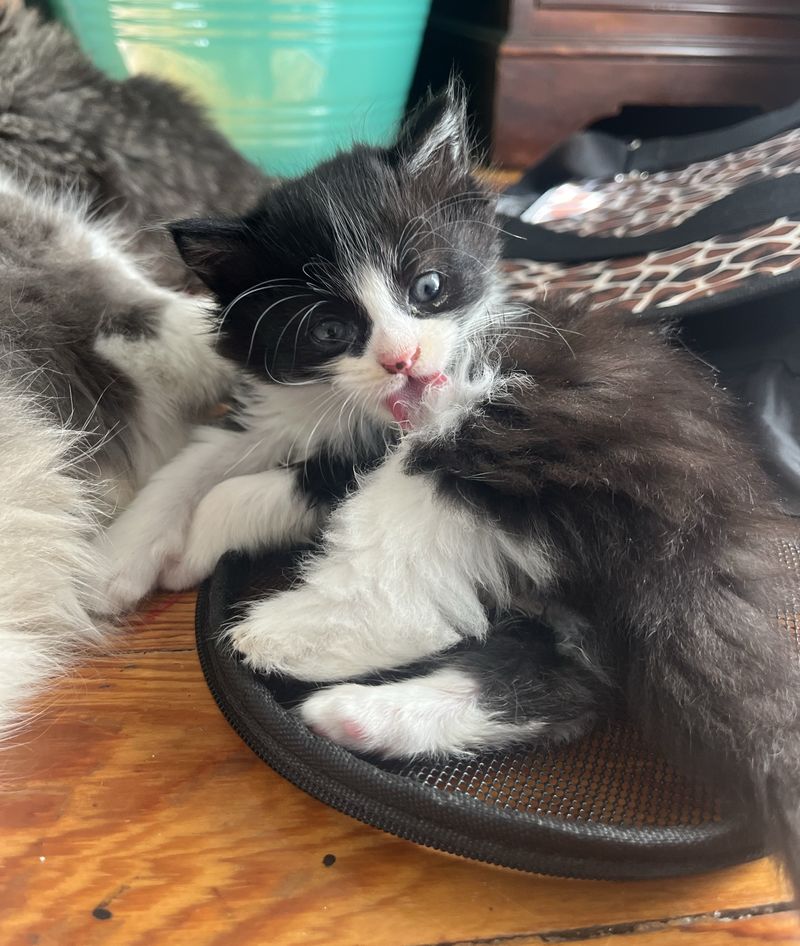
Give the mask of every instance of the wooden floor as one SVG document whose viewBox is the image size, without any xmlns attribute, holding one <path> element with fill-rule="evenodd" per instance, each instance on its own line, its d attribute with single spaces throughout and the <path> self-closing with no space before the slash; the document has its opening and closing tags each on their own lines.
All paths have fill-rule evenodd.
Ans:
<svg viewBox="0 0 800 946">
<path fill-rule="evenodd" d="M 56 686 L 31 731 L 0 758 L 0 946 L 300 946 L 422 946 L 426 944 L 490 944 L 587 943 L 620 946 L 741 946 L 800 942 L 800 921 L 787 907 L 788 889 L 767 861 L 692 879 L 631 883 L 581 882 L 531 876 L 463 861 L 397 840 L 350 820 L 302 794 L 258 761 L 226 725 L 205 687 L 193 646 L 191 595 L 157 599 L 109 655 L 95 659 Z"/>
</svg>

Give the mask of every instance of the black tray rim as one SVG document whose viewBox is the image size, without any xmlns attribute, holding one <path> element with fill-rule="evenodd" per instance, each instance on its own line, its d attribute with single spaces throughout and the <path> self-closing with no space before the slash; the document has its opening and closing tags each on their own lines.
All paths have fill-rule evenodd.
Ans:
<svg viewBox="0 0 800 946">
<path fill-rule="evenodd" d="M 242 556 L 228 554 L 199 589 L 195 617 L 197 650 L 205 680 L 224 717 L 247 746 L 276 772 L 310 796 L 363 823 L 422 846 L 489 864 L 540 874 L 587 879 L 630 880 L 686 876 L 724 868 L 764 856 L 763 838 L 744 814 L 700 826 L 648 828 L 649 841 L 637 827 L 605 825 L 536 813 L 499 809 L 463 793 L 448 792 L 386 770 L 310 732 L 299 719 L 278 704 L 263 679 L 243 665 L 227 647 L 219 646 L 219 636 L 234 603 L 224 597 L 234 570 L 241 566 Z"/>
</svg>

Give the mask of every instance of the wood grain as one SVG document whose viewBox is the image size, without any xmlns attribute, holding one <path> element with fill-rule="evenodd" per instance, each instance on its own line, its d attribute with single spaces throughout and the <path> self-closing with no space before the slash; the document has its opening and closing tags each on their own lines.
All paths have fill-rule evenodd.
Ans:
<svg viewBox="0 0 800 946">
<path fill-rule="evenodd" d="M 766 16 L 794 16 L 797 12 L 796 0 L 535 0 L 535 5 L 543 9 L 570 10 L 628 10 L 646 13 L 674 13 L 678 11 L 685 13 L 744 14 Z"/>
<path fill-rule="evenodd" d="M 790 893 L 770 862 L 763 861 L 702 877 L 620 884 L 537 877 L 464 861 L 395 839 L 338 814 L 289 785 L 252 755 L 225 723 L 206 689 L 194 651 L 192 596 L 156 599 L 108 649 L 56 685 L 24 739 L 3 754 L 0 802 L 0 946 L 266 946 L 426 946 L 459 943 L 619 942 L 620 946 L 661 946 L 678 941 L 707 946 L 800 943 L 800 922 L 785 906 Z"/>
<path fill-rule="evenodd" d="M 586 931 L 586 937 L 574 936 L 574 931 L 568 931 L 560 941 L 572 943 L 590 943 L 594 946 L 670 946 L 677 943 L 686 946 L 789 946 L 796 943 L 798 914 L 778 913 L 737 919 L 723 919 L 711 917 L 682 918 L 670 921 L 638 924 L 632 928 L 622 927 L 606 935 L 596 929 Z M 544 943 L 559 943 L 559 933 L 555 932 L 543 936 L 523 937 L 506 940 L 510 946 L 532 946 Z"/>
</svg>

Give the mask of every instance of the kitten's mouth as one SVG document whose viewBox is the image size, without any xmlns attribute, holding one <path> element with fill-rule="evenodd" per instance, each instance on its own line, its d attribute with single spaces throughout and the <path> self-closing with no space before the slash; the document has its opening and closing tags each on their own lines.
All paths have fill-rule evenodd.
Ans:
<svg viewBox="0 0 800 946">
<path fill-rule="evenodd" d="M 406 382 L 402 387 L 388 395 L 383 402 L 395 421 L 404 429 L 411 429 L 420 412 L 421 405 L 425 395 L 429 389 L 441 387 L 448 383 L 448 376 L 441 372 L 435 374 L 421 377 L 407 377 Z"/>
</svg>

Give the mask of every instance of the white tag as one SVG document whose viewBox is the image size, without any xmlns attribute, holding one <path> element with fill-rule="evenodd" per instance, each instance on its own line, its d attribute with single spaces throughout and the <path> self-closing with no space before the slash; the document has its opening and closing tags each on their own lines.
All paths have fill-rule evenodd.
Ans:
<svg viewBox="0 0 800 946">
<path fill-rule="evenodd" d="M 595 209 L 603 203 L 603 194 L 594 189 L 596 185 L 592 182 L 585 182 L 581 184 L 565 183 L 547 191 L 521 214 L 521 220 L 533 224 L 540 224 L 570 218 L 578 217 Z"/>
</svg>

